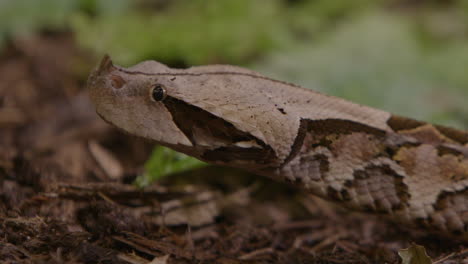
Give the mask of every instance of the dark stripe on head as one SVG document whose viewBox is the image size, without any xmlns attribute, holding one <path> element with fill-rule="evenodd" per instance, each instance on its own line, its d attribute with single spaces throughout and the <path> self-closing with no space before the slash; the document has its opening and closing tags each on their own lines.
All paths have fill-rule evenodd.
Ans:
<svg viewBox="0 0 468 264">
<path fill-rule="evenodd" d="M 169 96 L 162 101 L 171 114 L 173 121 L 192 143 L 194 146 L 201 140 L 208 140 L 214 144 L 211 146 L 206 146 L 208 149 L 202 158 L 211 161 L 220 161 L 227 162 L 231 160 L 257 160 L 261 162 L 266 162 L 276 158 L 274 151 L 262 141 L 248 133 L 237 129 L 234 125 L 223 119 L 198 107 L 189 104 L 181 100 Z M 236 146 L 236 142 L 251 142 L 257 143 L 258 147 L 242 147 Z"/>
</svg>

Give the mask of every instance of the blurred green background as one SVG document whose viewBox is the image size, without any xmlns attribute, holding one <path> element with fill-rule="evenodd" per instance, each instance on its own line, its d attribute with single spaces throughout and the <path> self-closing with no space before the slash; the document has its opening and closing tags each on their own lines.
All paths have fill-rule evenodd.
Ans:
<svg viewBox="0 0 468 264">
<path fill-rule="evenodd" d="M 419 0 L 415 1 L 389 0 L 187 0 L 1 0 L 0 5 L 0 49 L 9 40 L 48 31 L 71 32 L 78 46 L 97 58 L 108 52 L 117 64 L 129 66 L 142 60 L 153 59 L 178 67 L 215 63 L 235 64 L 250 68 L 272 77 L 403 115 L 464 129 L 468 127 L 468 0 Z"/>
</svg>

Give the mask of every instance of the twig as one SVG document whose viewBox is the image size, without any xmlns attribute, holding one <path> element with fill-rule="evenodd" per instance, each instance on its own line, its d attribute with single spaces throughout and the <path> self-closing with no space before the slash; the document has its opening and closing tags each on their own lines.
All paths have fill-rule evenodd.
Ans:
<svg viewBox="0 0 468 264">
<path fill-rule="evenodd" d="M 253 259 L 258 256 L 261 255 L 274 253 L 274 252 L 273 248 L 269 247 L 268 248 L 264 248 L 253 251 L 249 253 L 243 255 L 238 258 L 241 260 L 248 260 Z"/>
</svg>

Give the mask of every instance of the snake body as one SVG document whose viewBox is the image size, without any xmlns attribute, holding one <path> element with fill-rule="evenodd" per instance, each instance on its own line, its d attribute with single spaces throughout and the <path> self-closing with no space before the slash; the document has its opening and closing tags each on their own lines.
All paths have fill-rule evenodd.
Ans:
<svg viewBox="0 0 468 264">
<path fill-rule="evenodd" d="M 130 134 L 149 139 L 207 162 L 245 169 L 254 173 L 288 183 L 349 208 L 383 215 L 403 223 L 421 227 L 433 232 L 458 236 L 468 241 L 468 132 L 414 120 L 326 95 L 291 84 L 271 79 L 249 70 L 227 65 L 215 65 L 194 67 L 187 69 L 173 69 L 154 61 L 146 61 L 129 68 L 114 66 L 107 55 L 90 77 L 88 83 L 90 94 L 99 115 L 108 122 Z"/>
</svg>

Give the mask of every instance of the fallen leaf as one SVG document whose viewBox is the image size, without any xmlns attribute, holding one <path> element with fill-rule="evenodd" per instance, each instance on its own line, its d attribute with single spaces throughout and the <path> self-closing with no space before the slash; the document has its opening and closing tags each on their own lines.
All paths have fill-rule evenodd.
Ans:
<svg viewBox="0 0 468 264">
<path fill-rule="evenodd" d="M 431 264 L 433 263 L 430 257 L 428 256 L 424 247 L 419 245 L 413 244 L 408 248 L 399 250 L 398 253 L 402 260 L 402 264 Z"/>
</svg>

